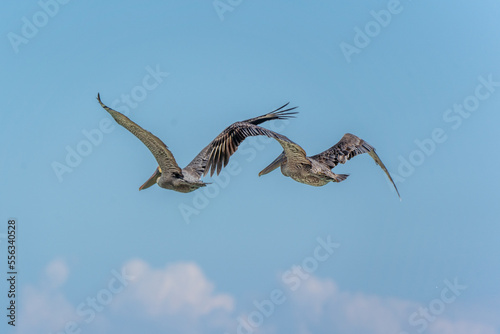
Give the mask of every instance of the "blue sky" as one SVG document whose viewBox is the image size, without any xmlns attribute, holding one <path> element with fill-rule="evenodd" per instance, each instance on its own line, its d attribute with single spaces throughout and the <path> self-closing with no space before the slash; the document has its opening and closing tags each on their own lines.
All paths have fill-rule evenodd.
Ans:
<svg viewBox="0 0 500 334">
<path fill-rule="evenodd" d="M 499 158 L 496 152 L 500 99 L 500 49 L 498 43 L 500 6 L 497 1 L 467 2 L 445 1 L 373 1 L 362 4 L 295 1 L 87 2 L 44 0 L 4 4 L 0 22 L 2 66 L 0 83 L 3 95 L 0 117 L 1 163 L 0 191 L 2 276 L 6 276 L 7 219 L 17 219 L 17 327 L 7 326 L 4 314 L 0 327 L 11 333 L 131 333 L 142 332 L 199 333 L 500 333 L 499 242 Z M 360 155 L 333 171 L 351 174 L 345 182 L 315 188 L 286 179 L 278 170 L 259 178 L 257 174 L 282 151 L 277 143 L 260 137 L 246 140 L 219 178 L 204 178 L 213 185 L 186 195 L 154 187 L 141 192 L 137 189 L 157 167 L 153 156 L 134 136 L 111 121 L 95 99 L 99 91 L 104 102 L 128 114 L 131 119 L 164 140 L 182 168 L 228 124 L 263 114 L 289 101 L 300 113 L 296 119 L 264 124 L 302 145 L 308 154 L 316 154 L 335 144 L 348 131 L 372 144 L 395 179 L 403 199 L 400 203 L 385 176 L 368 155 Z M 1 304 L 8 305 L 6 279 L 1 280 Z"/>
</svg>

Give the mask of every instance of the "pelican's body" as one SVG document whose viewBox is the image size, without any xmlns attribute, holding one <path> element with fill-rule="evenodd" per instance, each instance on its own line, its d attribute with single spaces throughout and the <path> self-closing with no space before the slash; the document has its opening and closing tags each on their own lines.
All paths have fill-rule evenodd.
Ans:
<svg viewBox="0 0 500 334">
<path fill-rule="evenodd" d="M 160 168 L 158 167 L 154 174 L 154 178 L 159 187 L 166 189 L 172 190 L 183 193 L 188 193 L 196 190 L 201 187 L 204 187 L 208 184 L 198 179 L 192 175 L 189 170 L 182 169 L 182 175 L 173 175 L 165 173 L 162 173 Z M 146 187 L 141 187 L 140 190 L 144 189 Z"/>
<path fill-rule="evenodd" d="M 343 164 L 358 154 L 368 153 L 383 170 L 393 185 L 398 195 L 399 193 L 389 172 L 376 153 L 374 148 L 362 139 L 354 135 L 346 133 L 339 142 L 327 150 L 319 154 L 308 157 L 303 149 L 298 144 L 287 142 L 280 142 L 284 150 L 273 162 L 259 173 L 259 176 L 264 175 L 280 167 L 283 175 L 291 178 L 298 182 L 314 186 L 323 186 L 330 182 L 341 182 L 349 176 L 345 174 L 336 174 L 331 171 L 339 162 Z"/>
<path fill-rule="evenodd" d="M 119 112 L 112 109 L 103 104 L 98 93 L 97 98 L 100 104 L 118 123 L 128 130 L 144 143 L 151 152 L 157 161 L 159 166 L 154 173 L 139 189 L 140 190 L 148 188 L 156 183 L 162 188 L 184 193 L 191 192 L 208 184 L 200 180 L 201 176 L 206 175 L 212 166 L 212 175 L 216 169 L 218 175 L 222 167 L 227 165 L 230 156 L 235 152 L 242 141 L 249 136 L 265 135 L 271 137 L 278 135 L 273 132 L 257 125 L 270 120 L 291 118 L 297 112 L 288 112 L 296 108 L 291 108 L 281 111 L 287 104 L 267 114 L 240 122 L 234 123 L 228 127 L 209 144 L 183 169 L 178 166 L 173 155 L 166 145 L 157 137 L 144 129 Z M 217 156 L 217 163 L 214 165 L 209 164 L 209 158 Z M 224 142 L 224 147 L 219 146 L 219 142 Z"/>
<path fill-rule="evenodd" d="M 310 164 L 297 164 L 289 163 L 286 158 L 281 164 L 281 171 L 284 176 L 290 177 L 296 181 L 302 183 L 314 186 L 321 186 L 325 185 L 330 182 L 339 182 L 345 179 L 346 176 L 342 175 L 334 174 L 329 168 L 313 159 L 307 157 L 305 158 L 309 160 Z"/>
</svg>

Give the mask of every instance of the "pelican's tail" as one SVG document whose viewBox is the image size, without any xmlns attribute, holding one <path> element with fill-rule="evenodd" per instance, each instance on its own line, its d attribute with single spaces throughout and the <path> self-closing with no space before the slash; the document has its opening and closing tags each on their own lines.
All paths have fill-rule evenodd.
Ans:
<svg viewBox="0 0 500 334">
<path fill-rule="evenodd" d="M 345 180 L 349 175 L 347 174 L 335 174 L 335 177 L 334 182 L 341 182 Z"/>
</svg>

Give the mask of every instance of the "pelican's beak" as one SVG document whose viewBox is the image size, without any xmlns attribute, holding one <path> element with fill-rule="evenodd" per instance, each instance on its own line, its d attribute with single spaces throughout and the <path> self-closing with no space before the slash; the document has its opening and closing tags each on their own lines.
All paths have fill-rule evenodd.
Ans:
<svg viewBox="0 0 500 334">
<path fill-rule="evenodd" d="M 156 184 L 157 180 L 161 175 L 161 170 L 158 166 L 157 168 L 153 174 L 139 189 L 140 190 L 142 190 L 150 187 L 155 184 Z"/>
<path fill-rule="evenodd" d="M 270 165 L 269 165 L 261 171 L 258 175 L 261 176 L 269 173 L 276 169 L 276 168 L 280 167 L 283 161 L 286 157 L 283 151 Z"/>
</svg>

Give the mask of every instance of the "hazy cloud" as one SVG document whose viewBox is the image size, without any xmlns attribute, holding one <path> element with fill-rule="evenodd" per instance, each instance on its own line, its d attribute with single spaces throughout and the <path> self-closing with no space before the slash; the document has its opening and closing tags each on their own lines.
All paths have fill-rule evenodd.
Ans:
<svg viewBox="0 0 500 334">
<path fill-rule="evenodd" d="M 412 327 L 409 323 L 409 318 L 411 314 L 424 305 L 411 301 L 361 293 L 353 293 L 341 290 L 332 279 L 322 279 L 311 276 L 296 293 L 291 294 L 290 299 L 291 303 L 289 313 L 293 314 L 293 327 L 301 329 L 296 333 L 329 333 L 336 332 L 348 334 L 368 333 L 385 334 L 420 333 L 416 327 Z M 432 334 L 499 334 L 494 325 L 477 323 L 470 320 L 452 319 L 443 313 L 433 321 L 425 332 Z"/>
<path fill-rule="evenodd" d="M 179 262 L 156 269 L 141 259 L 132 259 L 116 272 L 110 267 L 110 280 L 113 284 L 101 288 L 114 290 L 112 300 L 96 313 L 92 320 L 86 323 L 78 313 L 78 305 L 69 302 L 61 289 L 70 276 L 70 270 L 64 260 L 56 259 L 46 266 L 39 286 L 28 286 L 23 289 L 22 304 L 18 333 L 50 333 L 61 332 L 69 322 L 75 321 L 82 332 L 102 333 L 117 332 L 125 333 L 148 332 L 219 333 L 238 333 L 238 319 L 244 318 L 256 310 L 237 310 L 232 295 L 217 292 L 215 286 L 204 274 L 201 268 L 194 262 Z M 297 290 L 293 291 L 281 281 L 275 286 L 283 291 L 283 303 L 274 305 L 272 314 L 266 317 L 262 327 L 252 329 L 252 333 L 278 333 L 282 332 L 302 334 L 342 333 L 347 334 L 369 333 L 382 334 L 418 333 L 417 328 L 410 326 L 408 321 L 411 314 L 424 305 L 411 301 L 342 290 L 332 279 L 322 279 L 312 275 L 305 279 Z M 424 332 L 431 334 L 498 334 L 495 323 L 489 321 L 474 321 L 475 317 L 467 317 L 445 312 L 437 317 Z M 115 279 L 118 272 L 132 279 L 120 290 L 119 285 Z M 249 301 L 243 300 L 240 305 L 250 305 Z M 100 296 L 100 290 L 91 296 Z"/>
<path fill-rule="evenodd" d="M 75 319 L 76 315 L 74 306 L 69 303 L 59 288 L 64 284 L 69 274 L 69 270 L 67 265 L 62 259 L 56 259 L 49 263 L 45 268 L 45 274 L 42 279 L 39 287 L 30 285 L 23 287 L 19 305 L 23 306 L 19 315 L 19 319 L 17 323 L 18 333 L 34 334 L 35 333 L 49 333 L 56 328 L 64 328 L 65 323 Z"/>
</svg>

